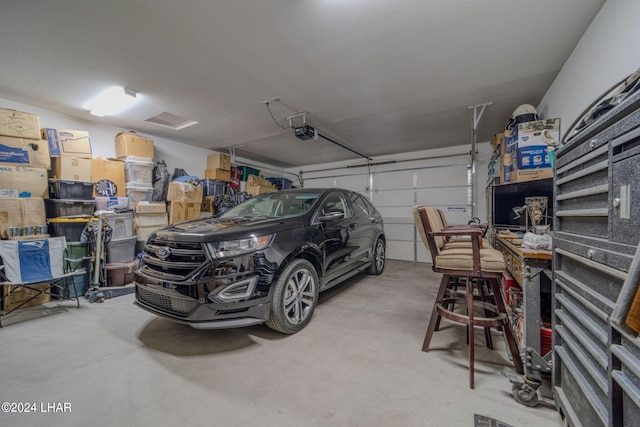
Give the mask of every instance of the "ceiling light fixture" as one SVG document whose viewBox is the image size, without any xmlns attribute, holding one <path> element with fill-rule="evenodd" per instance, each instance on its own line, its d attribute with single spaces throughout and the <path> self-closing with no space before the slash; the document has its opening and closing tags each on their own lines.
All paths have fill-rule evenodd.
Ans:
<svg viewBox="0 0 640 427">
<path fill-rule="evenodd" d="M 125 110 L 134 104 L 139 98 L 134 91 L 119 86 L 115 86 L 108 89 L 93 99 L 87 104 L 86 108 L 90 110 L 90 114 L 100 117 L 117 114 Z"/>
</svg>

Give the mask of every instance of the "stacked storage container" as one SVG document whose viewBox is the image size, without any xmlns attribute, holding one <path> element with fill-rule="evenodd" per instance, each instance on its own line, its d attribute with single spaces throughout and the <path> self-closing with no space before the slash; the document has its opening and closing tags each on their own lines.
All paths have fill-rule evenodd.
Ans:
<svg viewBox="0 0 640 427">
<path fill-rule="evenodd" d="M 135 207 L 135 216 L 134 220 L 136 233 L 136 253 L 142 253 L 144 246 L 149 235 L 160 228 L 168 225 L 168 217 L 165 203 L 138 203 Z"/>
<path fill-rule="evenodd" d="M 124 282 L 127 271 L 133 271 L 137 266 L 137 262 L 135 250 L 136 237 L 133 233 L 133 213 L 115 213 L 111 214 L 102 214 L 103 221 L 107 221 L 112 230 L 111 240 L 106 243 L 106 254 L 107 286 L 123 286 L 132 282 Z"/>
<path fill-rule="evenodd" d="M 53 237 L 62 236 L 66 238 L 67 246 L 66 257 L 77 259 L 88 255 L 87 243 L 80 243 L 82 232 L 94 213 L 93 188 L 93 183 L 89 181 L 80 181 L 57 179 L 49 179 L 49 195 L 50 199 L 45 201 L 49 232 Z M 89 280 L 88 271 L 84 274 L 74 276 L 75 286 L 79 295 L 84 295 L 88 288 Z M 74 286 L 69 286 L 70 298 L 75 297 Z M 51 291 L 60 297 L 68 297 L 60 294 L 61 290 L 56 288 Z M 75 269 L 77 265 L 69 266 Z"/>
<path fill-rule="evenodd" d="M 130 209 L 134 209 L 137 203 L 151 201 L 153 192 L 152 180 L 153 174 L 153 140 L 146 138 L 135 133 L 122 131 L 115 136 L 116 157 L 125 161 L 125 187 Z M 123 286 L 133 282 L 133 273 L 137 267 L 138 263 L 136 256 L 136 231 L 133 224 L 133 212 L 124 214 L 108 214 L 103 217 L 113 229 L 112 239 L 107 245 L 107 286 Z"/>
</svg>

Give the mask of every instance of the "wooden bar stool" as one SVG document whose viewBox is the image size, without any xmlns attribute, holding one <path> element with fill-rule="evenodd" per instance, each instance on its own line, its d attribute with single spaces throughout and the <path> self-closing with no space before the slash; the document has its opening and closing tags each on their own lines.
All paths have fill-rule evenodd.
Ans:
<svg viewBox="0 0 640 427">
<path fill-rule="evenodd" d="M 474 326 L 485 327 L 485 337 L 489 336 L 487 343 L 491 349 L 490 328 L 502 328 L 514 363 L 515 370 L 519 373 L 524 373 L 518 347 L 508 322 L 508 318 L 499 282 L 505 267 L 503 255 L 495 249 L 482 247 L 481 230 L 473 227 L 442 227 L 439 212 L 433 207 L 415 206 L 414 213 L 417 228 L 431 254 L 433 262 L 433 270 L 443 274 L 423 343 L 422 351 L 428 352 L 432 337 L 441 317 L 467 326 L 467 339 L 469 347 L 470 388 L 474 389 Z M 470 236 L 469 246 L 446 246 L 449 237 Z M 451 284 L 463 280 L 465 284 L 465 293 L 452 292 Z M 479 316 L 475 313 L 476 309 L 484 310 L 484 316 Z"/>
</svg>

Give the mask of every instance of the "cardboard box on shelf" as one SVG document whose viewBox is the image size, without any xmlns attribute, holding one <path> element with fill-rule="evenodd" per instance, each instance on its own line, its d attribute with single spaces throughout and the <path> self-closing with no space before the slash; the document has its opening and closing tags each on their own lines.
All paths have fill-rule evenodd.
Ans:
<svg viewBox="0 0 640 427">
<path fill-rule="evenodd" d="M 41 138 L 48 141 L 50 154 L 53 158 L 63 156 L 83 158 L 92 158 L 92 152 L 89 134 L 87 131 L 65 129 L 41 128 Z"/>
<path fill-rule="evenodd" d="M 167 210 L 165 203 L 143 202 L 138 202 L 134 204 L 134 209 L 136 213 L 143 214 L 162 213 L 166 214 Z"/>
<path fill-rule="evenodd" d="M 159 226 L 141 227 L 137 226 L 139 227 L 136 227 L 136 238 L 137 242 L 146 242 L 146 241 L 151 234 L 161 228 L 163 228 Z"/>
<path fill-rule="evenodd" d="M 205 196 L 202 201 L 201 208 L 201 212 L 207 212 L 212 214 L 215 213 L 215 205 L 214 207 L 215 196 Z"/>
<path fill-rule="evenodd" d="M 65 157 L 56 157 L 52 158 L 52 163 L 51 178 L 65 180 L 88 181 L 92 181 L 92 159 L 88 158 L 72 157 L 63 156 Z"/>
<path fill-rule="evenodd" d="M 237 191 L 240 191 L 240 184 L 242 176 L 242 172 L 239 168 L 235 167 L 232 166 L 230 172 L 230 181 L 228 185 L 231 188 Z"/>
<path fill-rule="evenodd" d="M 22 226 L 32 226 L 45 225 L 46 221 L 45 206 L 44 199 L 39 197 L 34 197 L 30 198 L 20 198 L 22 221 Z"/>
<path fill-rule="evenodd" d="M 231 174 L 230 170 L 216 169 L 206 169 L 204 174 L 206 179 L 212 179 L 229 182 L 231 179 Z"/>
<path fill-rule="evenodd" d="M 199 218 L 200 214 L 200 203 L 192 203 L 171 201 L 169 209 L 169 220 L 170 224 L 173 224 Z"/>
<path fill-rule="evenodd" d="M 274 191 L 276 190 L 272 183 L 265 179 L 254 175 L 250 175 L 247 181 L 246 192 L 251 195 L 257 195 Z"/>
<path fill-rule="evenodd" d="M 18 137 L 0 136 L 0 163 L 6 163 L 17 164 L 25 166 L 37 167 L 51 169 L 51 163 L 48 145 L 47 141 L 22 138 Z"/>
<path fill-rule="evenodd" d="M 147 227 L 154 227 L 159 228 L 168 225 L 168 217 L 166 211 L 161 213 L 137 213 L 135 216 L 135 223 L 136 227 L 146 228 Z"/>
<path fill-rule="evenodd" d="M 226 154 L 220 153 L 212 154 L 207 156 L 207 169 L 221 169 L 227 171 L 231 170 L 230 156 Z"/>
<path fill-rule="evenodd" d="M 517 131 L 517 169 L 521 170 L 526 169 L 547 168 L 551 166 L 547 150 L 550 146 L 554 146 L 559 142 L 560 122 L 560 118 L 555 119 L 541 120 L 524 123 L 519 123 Z"/>
<path fill-rule="evenodd" d="M 512 178 L 512 182 L 523 182 L 540 179 L 553 178 L 554 174 L 552 168 L 540 168 L 536 169 L 518 169 L 513 171 Z"/>
<path fill-rule="evenodd" d="M 498 150 L 504 143 L 504 132 L 500 132 L 502 133 L 498 133 L 493 136 L 490 142 L 490 145 L 494 151 Z"/>
<path fill-rule="evenodd" d="M 122 131 L 117 134 L 115 138 L 116 152 L 116 157 L 120 158 L 132 156 L 152 159 L 154 154 L 154 147 L 153 140 L 142 136 L 130 131 Z"/>
<path fill-rule="evenodd" d="M 42 168 L 38 168 L 8 165 L 0 165 L 0 189 L 16 189 L 20 193 L 25 192 L 30 193 L 31 197 L 41 197 L 48 198 L 48 173 L 46 169 Z"/>
<path fill-rule="evenodd" d="M 10 227 L 38 226 L 42 226 L 47 224 L 45 212 L 44 198 L 2 198 L 0 201 L 0 237 L 5 238 L 11 237 L 8 231 Z"/>
<path fill-rule="evenodd" d="M 2 198 L 0 205 L 0 237 L 5 239 L 9 236 L 7 231 L 9 227 L 18 227 L 22 226 L 22 212 L 20 198 Z"/>
<path fill-rule="evenodd" d="M 38 292 L 48 290 L 51 284 L 44 282 L 36 284 L 27 287 L 12 285 L 2 286 L 3 298 L 2 305 L 3 305 L 2 309 L 7 311 L 15 309 L 26 301 L 35 296 L 32 300 L 22 306 L 21 308 L 31 307 L 43 304 L 50 301 L 50 294 Z"/>
<path fill-rule="evenodd" d="M 109 181 L 114 184 L 116 192 L 109 196 L 122 197 L 126 197 L 125 178 L 125 164 L 122 160 L 99 157 L 91 160 L 91 176 L 90 181 L 97 183 L 104 180 Z M 100 195 L 94 187 L 94 196 L 105 196 L 105 194 Z"/>
<path fill-rule="evenodd" d="M 0 135 L 40 140 L 40 133 L 39 116 L 36 114 L 9 109 L 0 108 Z"/>
<path fill-rule="evenodd" d="M 167 195 L 167 201 L 175 202 L 197 203 L 199 206 L 202 201 L 202 187 L 189 183 L 172 181 L 169 184 Z"/>
</svg>

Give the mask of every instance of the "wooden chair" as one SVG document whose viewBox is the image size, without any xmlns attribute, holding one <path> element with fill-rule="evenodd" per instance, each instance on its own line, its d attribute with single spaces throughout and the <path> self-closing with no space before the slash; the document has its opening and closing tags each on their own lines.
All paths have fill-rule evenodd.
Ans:
<svg viewBox="0 0 640 427">
<path fill-rule="evenodd" d="M 508 322 L 508 318 L 499 284 L 505 265 L 503 255 L 495 249 L 482 246 L 482 230 L 474 227 L 444 227 L 438 210 L 432 207 L 414 206 L 414 215 L 416 225 L 425 245 L 431 253 L 433 270 L 443 274 L 421 350 L 427 352 L 433 335 L 441 317 L 457 323 L 467 325 L 467 339 L 469 347 L 470 388 L 474 389 L 474 326 L 485 327 L 485 337 L 491 327 L 502 328 L 517 372 L 524 373 L 518 347 Z M 451 289 L 451 283 L 465 283 L 465 291 L 463 295 Z M 466 248 L 461 241 L 457 242 L 455 246 L 451 246 L 448 240 L 457 237 L 469 237 Z M 485 317 L 477 316 L 474 311 L 477 307 L 485 310 Z M 485 292 L 485 285 L 490 291 L 490 295 Z M 492 302 L 487 301 L 488 296 L 492 297 Z"/>
</svg>

